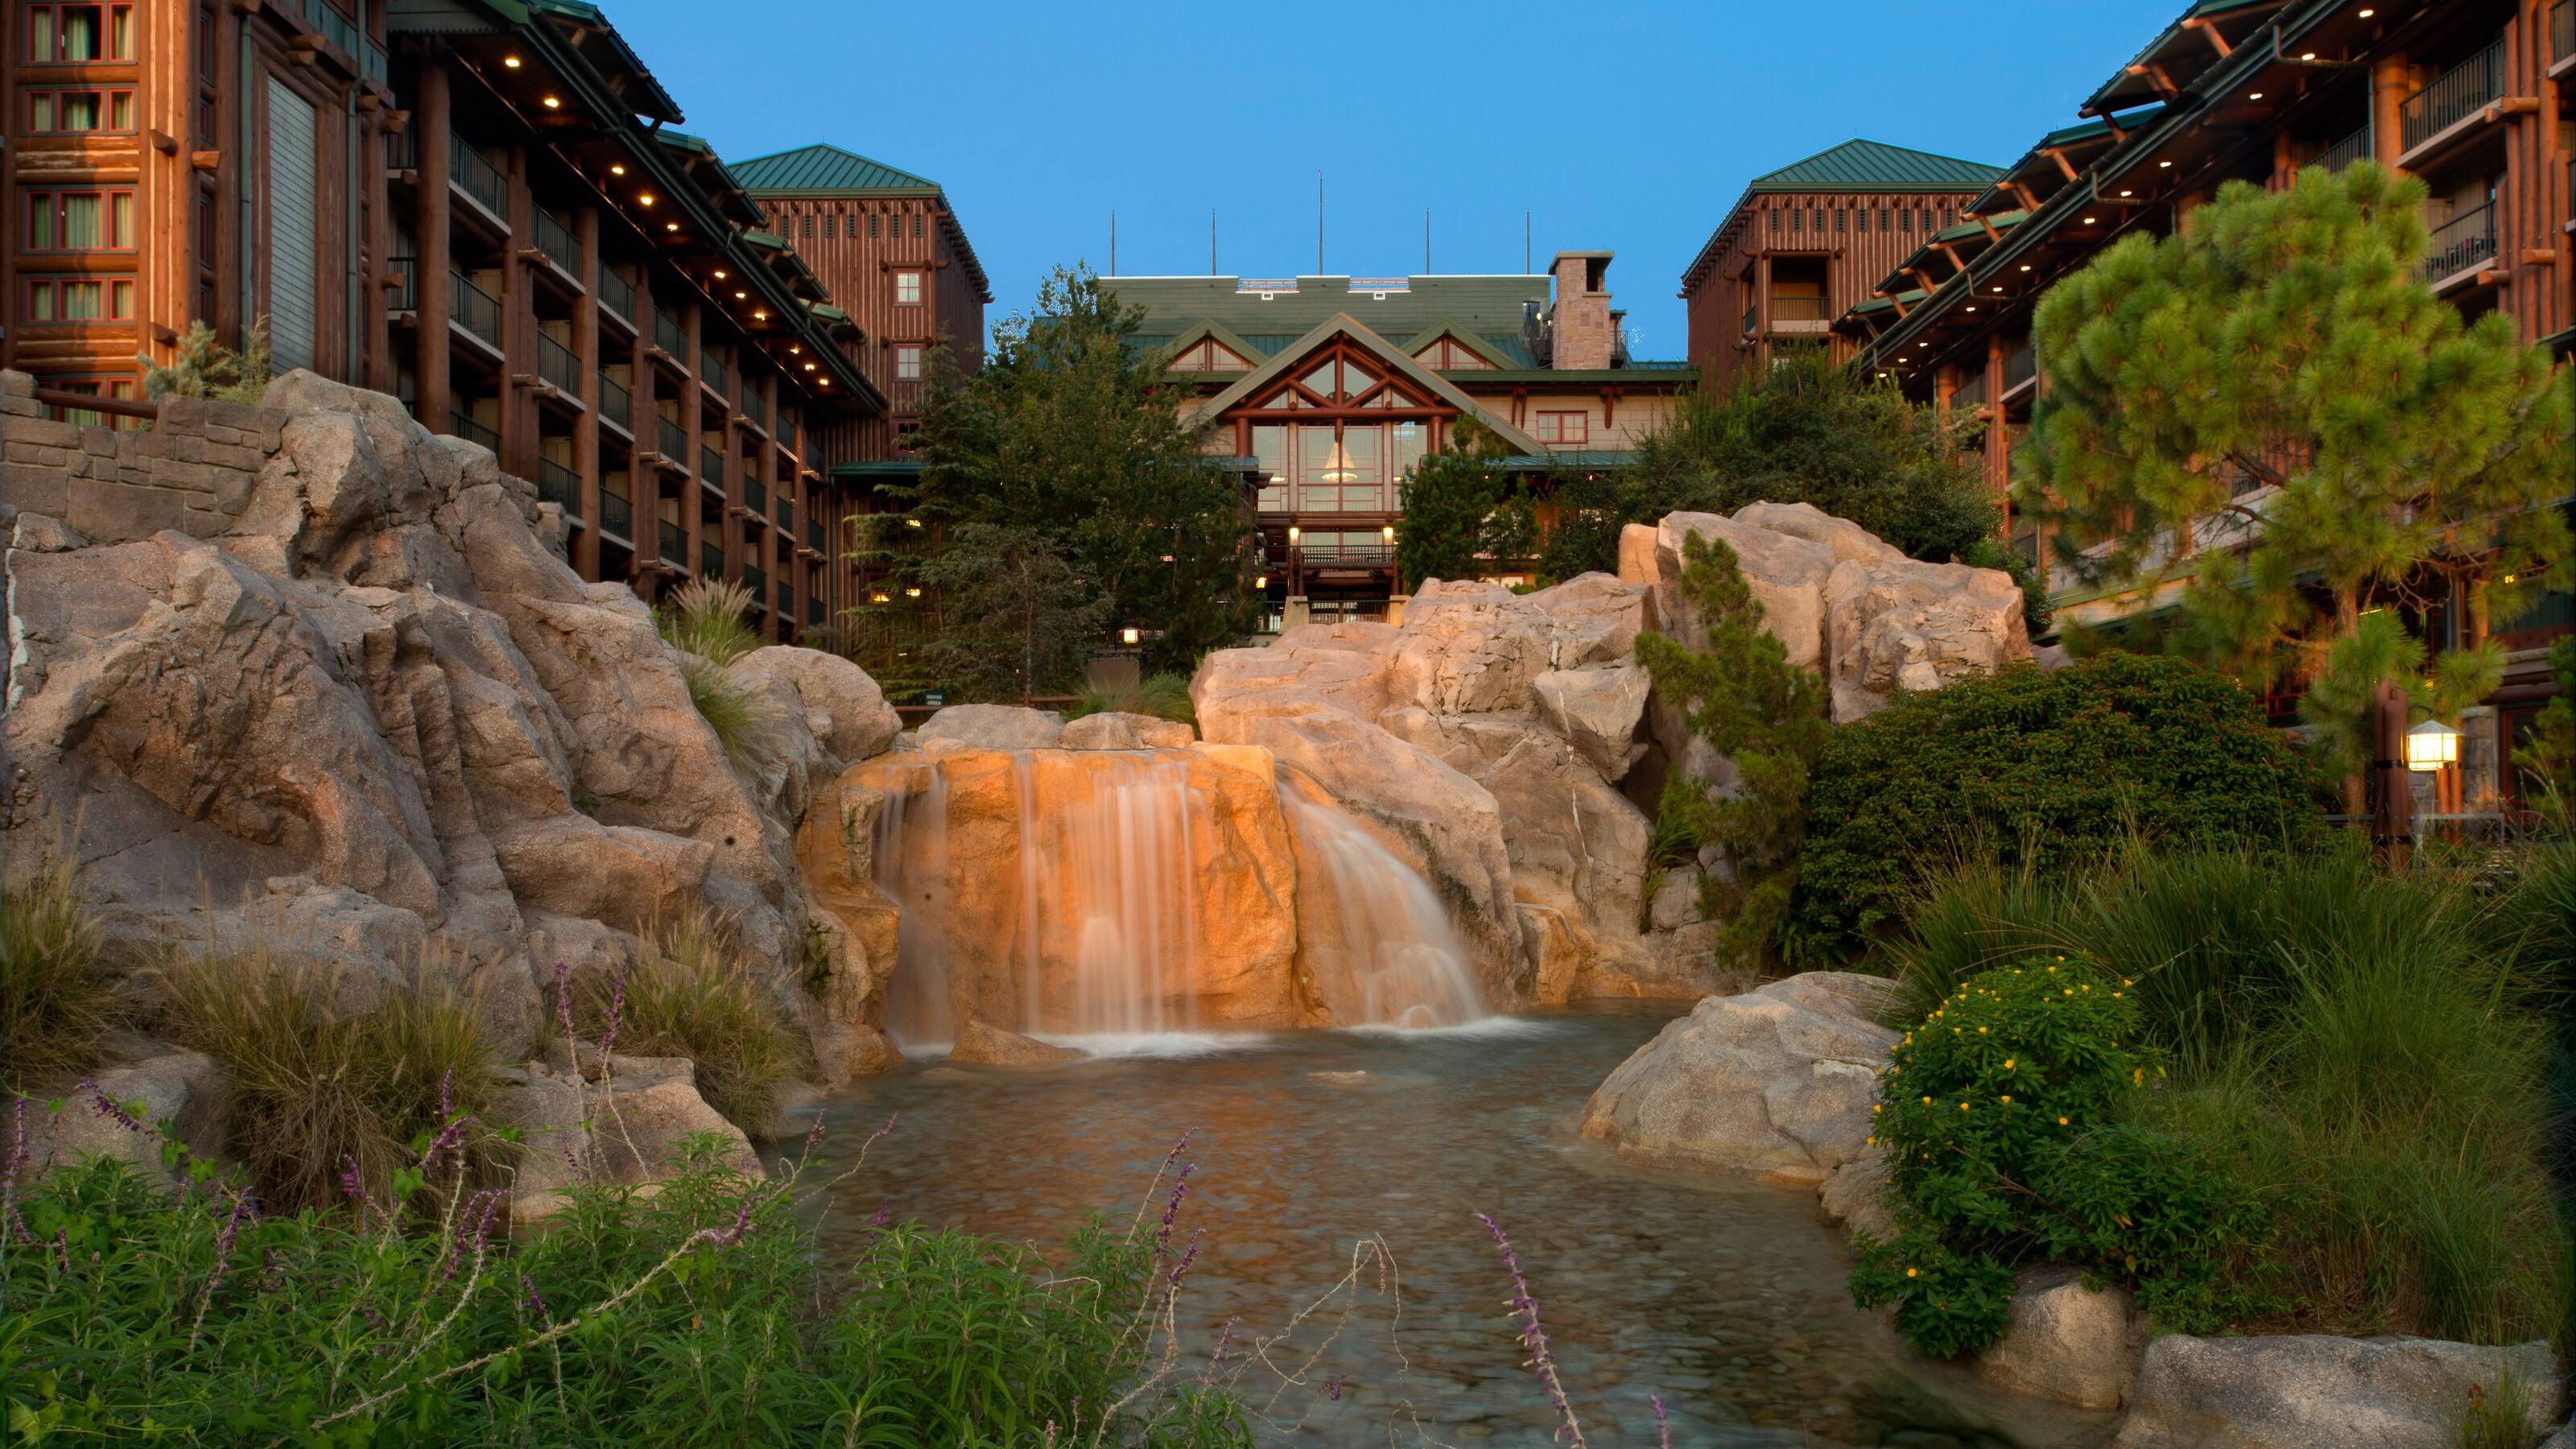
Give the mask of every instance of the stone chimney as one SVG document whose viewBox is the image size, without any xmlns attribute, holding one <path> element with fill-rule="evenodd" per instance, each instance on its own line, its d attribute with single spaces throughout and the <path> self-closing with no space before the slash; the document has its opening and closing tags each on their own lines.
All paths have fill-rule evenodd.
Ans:
<svg viewBox="0 0 2576 1449">
<path fill-rule="evenodd" d="M 1611 368 L 1617 349 L 1617 330 L 1607 285 L 1607 270 L 1614 254 L 1608 251 L 1558 252 L 1551 263 L 1554 285 L 1551 368 L 1559 370 Z"/>
</svg>

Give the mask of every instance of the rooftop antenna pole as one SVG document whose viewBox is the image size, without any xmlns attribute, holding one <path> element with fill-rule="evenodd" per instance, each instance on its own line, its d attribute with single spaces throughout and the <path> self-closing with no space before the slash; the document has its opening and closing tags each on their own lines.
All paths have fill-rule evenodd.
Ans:
<svg viewBox="0 0 2576 1449">
<path fill-rule="evenodd" d="M 1217 232 L 1217 212 L 1212 207 L 1210 215 L 1210 273 L 1212 277 L 1218 275 Z"/>
<path fill-rule="evenodd" d="M 1530 211 L 1525 208 L 1524 219 L 1524 275 L 1530 273 L 1532 260 L 1531 249 Z"/>
<path fill-rule="evenodd" d="M 1324 217 L 1324 183 L 1323 172 L 1319 169 L 1317 180 L 1317 275 L 1323 275 Z"/>
<path fill-rule="evenodd" d="M 1426 208 L 1424 215 L 1424 273 L 1428 276 L 1431 272 L 1431 232 L 1430 211 Z"/>
<path fill-rule="evenodd" d="M 1116 213 L 1112 208 L 1110 219 L 1109 257 L 1110 261 L 1109 274 L 1113 276 L 1117 275 L 1117 266 L 1115 257 L 1116 241 Z"/>
</svg>

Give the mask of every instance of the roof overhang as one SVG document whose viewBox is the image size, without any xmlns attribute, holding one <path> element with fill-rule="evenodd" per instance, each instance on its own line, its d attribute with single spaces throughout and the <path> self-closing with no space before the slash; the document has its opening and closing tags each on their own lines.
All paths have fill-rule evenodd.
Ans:
<svg viewBox="0 0 2576 1449">
<path fill-rule="evenodd" d="M 1221 414 L 1287 374 L 1315 350 L 1338 337 L 1352 341 L 1420 389 L 1480 423 L 1515 453 L 1538 455 L 1548 452 L 1545 446 L 1436 373 L 1420 365 L 1404 351 L 1348 313 L 1336 313 L 1203 404 L 1193 416 L 1201 428 L 1213 426 Z M 1294 413 L 1282 413 L 1282 419 L 1293 420 Z"/>
</svg>

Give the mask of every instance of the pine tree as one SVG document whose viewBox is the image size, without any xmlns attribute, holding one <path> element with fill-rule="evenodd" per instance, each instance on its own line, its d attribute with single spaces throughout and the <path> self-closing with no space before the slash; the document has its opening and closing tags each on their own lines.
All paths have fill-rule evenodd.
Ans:
<svg viewBox="0 0 2576 1449">
<path fill-rule="evenodd" d="M 220 344 L 213 330 L 202 319 L 193 321 L 174 345 L 174 360 L 166 368 L 144 357 L 144 386 L 146 397 L 176 396 L 255 404 L 260 400 L 271 378 L 270 348 L 264 318 L 245 328 L 244 344 L 239 353 Z"/>
<path fill-rule="evenodd" d="M 1659 833 L 1684 835 L 1699 846 L 1718 846 L 1728 867 L 1723 874 L 1702 876 L 1703 912 L 1728 918 L 1719 940 L 1720 955 L 1747 962 L 1758 959 L 1785 917 L 1794 890 L 1811 774 L 1830 730 L 1822 681 L 1788 661 L 1784 645 L 1764 626 L 1765 608 L 1754 598 L 1729 544 L 1693 533 L 1685 539 L 1685 564 L 1676 588 L 1705 630 L 1707 646 L 1696 650 L 1660 633 L 1641 634 L 1637 647 L 1662 699 L 1682 709 L 1688 728 L 1731 763 L 1737 780 L 1726 789 L 1676 768 L 1668 777 L 1659 805 Z"/>
<path fill-rule="evenodd" d="M 2117 583 L 2150 582 L 2196 545 L 2182 594 L 2190 645 L 2245 681 L 2309 680 L 2309 716 L 2326 751 L 2349 770 L 2365 741 L 2366 704 L 2378 683 L 2399 680 L 2427 707 L 2445 713 L 2492 691 L 2503 661 L 2486 628 L 2518 616 L 2537 585 L 2565 586 L 2571 536 L 2555 507 L 2568 473 L 2569 403 L 2544 354 L 2520 341 L 2511 317 L 2493 312 L 2467 323 L 2419 278 L 2428 245 L 2422 183 L 2364 162 L 2333 174 L 2308 169 L 2284 192 L 2231 181 L 2172 238 L 2131 235 L 2042 297 L 2034 323 L 2044 384 L 2015 486 L 2022 508 L 2053 523 L 2070 544 L 2103 544 L 2087 566 Z M 2393 615 L 2453 604 L 2464 607 L 2467 645 L 2429 658 Z M 2253 507 L 2238 490 L 2250 482 L 2276 489 Z"/>
<path fill-rule="evenodd" d="M 1452 428 L 1451 446 L 1422 459 L 1404 485 L 1403 518 L 1397 545 L 1398 569 L 1408 587 L 1417 588 L 1425 581 L 1475 579 L 1490 571 L 1486 559 L 1505 560 L 1525 529 L 1507 526 L 1499 515 L 1512 510 L 1519 489 L 1513 479 L 1495 465 L 1504 454 L 1498 439 L 1463 416 Z"/>
</svg>

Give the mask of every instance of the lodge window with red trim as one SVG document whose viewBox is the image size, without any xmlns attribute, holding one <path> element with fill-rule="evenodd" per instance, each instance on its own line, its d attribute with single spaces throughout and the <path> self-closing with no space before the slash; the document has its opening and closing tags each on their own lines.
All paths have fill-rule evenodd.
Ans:
<svg viewBox="0 0 2576 1449">
<path fill-rule="evenodd" d="M 134 92 L 129 89 L 32 89 L 27 92 L 26 121 L 27 133 L 37 135 L 106 132 L 132 132 L 135 128 Z"/>
<path fill-rule="evenodd" d="M 134 379 L 128 378 L 38 376 L 36 386 L 71 393 L 131 400 L 136 395 Z M 148 420 L 100 412 L 95 410 L 52 405 L 49 409 L 57 420 L 84 426 L 103 425 L 120 428 L 146 427 Z"/>
<path fill-rule="evenodd" d="M 920 270 L 904 269 L 894 271 L 894 303 L 899 306 L 920 305 L 924 299 L 924 276 Z"/>
<path fill-rule="evenodd" d="M 896 381 L 919 381 L 922 377 L 923 348 L 917 344 L 901 344 L 893 348 L 894 377 Z"/>
<path fill-rule="evenodd" d="M 1541 443 L 1576 444 L 1588 442 L 1588 413 L 1583 411 L 1544 411 L 1537 414 L 1535 436 Z"/>
<path fill-rule="evenodd" d="M 131 321 L 135 314 L 135 282 L 129 278 L 70 277 L 39 277 L 26 280 L 24 317 L 28 323 L 75 323 L 95 321 Z"/>
<path fill-rule="evenodd" d="M 136 57 L 133 3 L 94 3 L 32 3 L 27 5 L 27 59 L 30 64 L 130 61 Z"/>
<path fill-rule="evenodd" d="M 135 193 L 131 189 L 103 190 L 70 190 L 28 189 L 21 192 L 21 209 L 25 219 L 22 235 L 26 249 L 41 252 L 105 250 L 132 250 L 135 246 Z"/>
</svg>

